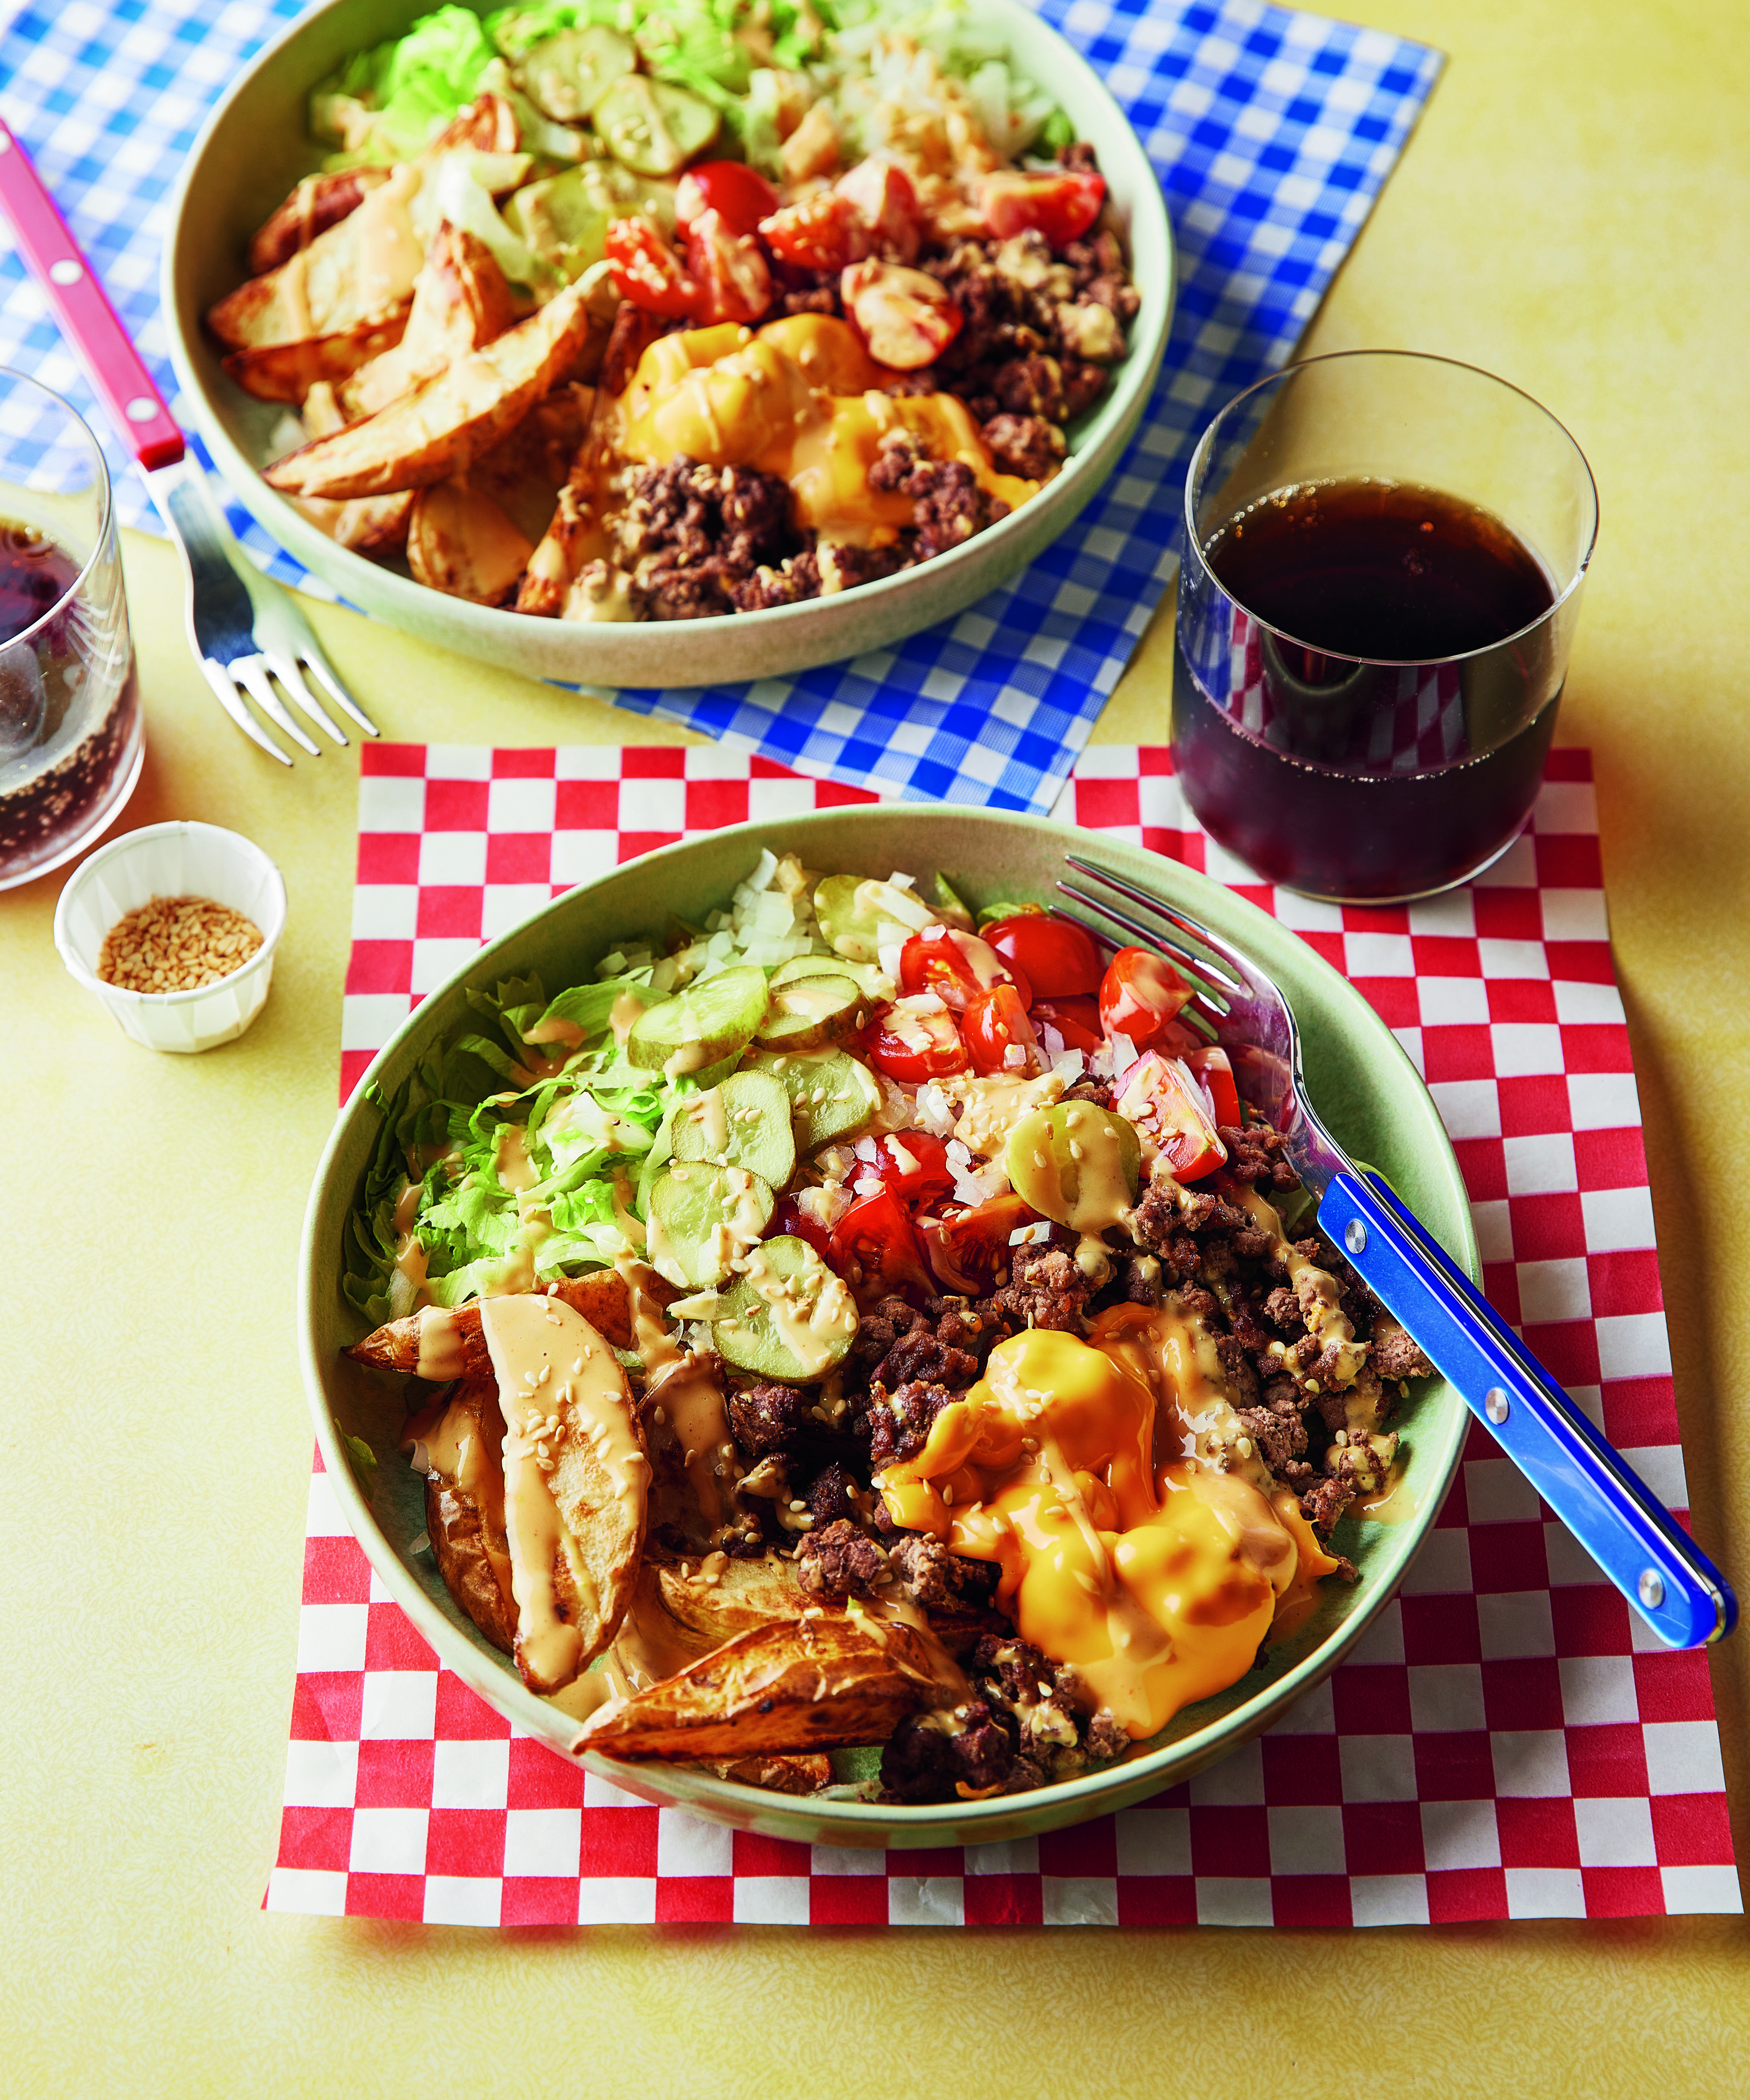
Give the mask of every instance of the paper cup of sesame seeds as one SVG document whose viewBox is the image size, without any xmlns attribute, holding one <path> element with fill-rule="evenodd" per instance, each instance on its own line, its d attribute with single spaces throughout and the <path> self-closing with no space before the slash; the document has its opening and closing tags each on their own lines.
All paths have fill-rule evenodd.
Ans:
<svg viewBox="0 0 1750 2100">
<path fill-rule="evenodd" d="M 171 822 L 128 833 L 96 851 L 78 867 L 63 889 L 55 919 L 55 942 L 70 974 L 103 1004 L 126 1036 L 156 1050 L 193 1053 L 233 1040 L 248 1028 L 267 999 L 275 950 L 286 918 L 285 885 L 276 864 L 251 841 L 228 830 L 196 822 Z"/>
</svg>

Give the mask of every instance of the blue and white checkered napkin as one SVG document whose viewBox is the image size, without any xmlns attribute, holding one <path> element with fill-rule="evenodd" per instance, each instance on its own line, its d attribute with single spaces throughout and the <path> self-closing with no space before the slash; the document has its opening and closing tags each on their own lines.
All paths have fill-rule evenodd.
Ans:
<svg viewBox="0 0 1750 2100">
<path fill-rule="evenodd" d="M 874 655 L 748 686 L 620 692 L 621 705 L 671 717 L 800 770 L 896 794 L 1044 813 L 1053 803 L 1172 576 L 1179 492 L 1196 436 L 1223 401 L 1288 359 L 1385 181 L 1437 77 L 1440 54 L 1392 36 L 1245 0 L 1038 0 L 1041 12 L 1087 55 L 1126 112 L 1161 174 L 1178 245 L 1181 290 L 1161 382 L 1142 429 L 1100 496 L 1029 569 L 952 620 Z M 262 42 L 301 11 L 295 0 L 29 0 L 0 38 L 0 108 L 31 153 L 166 391 L 174 387 L 157 296 L 157 263 L 174 179 L 211 104 Z M 0 363 L 30 372 L 73 400 L 108 437 L 86 384 L 15 254 L 0 254 Z M 231 501 L 231 523 L 253 558 L 279 578 L 330 597 Z M 143 486 L 125 471 L 118 479 L 124 522 L 156 527 Z"/>
</svg>

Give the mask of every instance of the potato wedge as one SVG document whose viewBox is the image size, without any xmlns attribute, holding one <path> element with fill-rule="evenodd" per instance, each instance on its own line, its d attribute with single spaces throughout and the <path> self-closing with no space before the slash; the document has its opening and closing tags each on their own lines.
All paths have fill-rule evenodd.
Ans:
<svg viewBox="0 0 1750 2100">
<path fill-rule="evenodd" d="M 375 1368 L 407 1373 L 435 1380 L 492 1376 L 490 1357 L 482 1330 L 480 1301 L 472 1301 L 452 1310 L 432 1307 L 382 1326 L 345 1352 L 355 1361 Z M 553 1295 L 581 1315 L 615 1347 L 630 1349 L 634 1344 L 628 1286 L 615 1271 L 603 1268 L 578 1278 L 561 1280 Z M 662 1285 L 668 1300 L 681 1295 L 672 1286 Z"/>
<path fill-rule="evenodd" d="M 509 286 L 496 258 L 476 236 L 441 221 L 413 285 L 411 310 L 399 342 L 356 370 L 337 393 L 346 421 L 357 421 L 384 408 L 421 382 L 442 372 L 453 359 L 495 341 L 512 326 L 515 313 Z"/>
<path fill-rule="evenodd" d="M 646 1527 L 650 1472 L 625 1378 L 606 1339 L 562 1300 L 528 1293 L 483 1300 L 480 1314 L 506 1430 L 503 1447 L 505 1529 L 517 1610 L 514 1657 L 525 1684 L 549 1694 L 571 1683 L 613 1639 L 633 1595 Z"/>
<path fill-rule="evenodd" d="M 833 1781 L 834 1775 L 831 1758 L 819 1754 L 752 1757 L 742 1759 L 707 1761 L 707 1767 L 719 1777 L 759 1789 L 796 1796 L 812 1794 Z"/>
<path fill-rule="evenodd" d="M 560 490 L 553 518 L 532 554 L 519 589 L 515 609 L 521 613 L 554 619 L 562 616 L 575 582 L 590 562 L 607 561 L 612 545 L 589 501 L 572 485 Z"/>
<path fill-rule="evenodd" d="M 580 1729 L 576 1742 L 617 1758 L 734 1759 L 884 1742 L 905 1716 L 935 1701 L 935 1680 L 924 1643 L 905 1626 L 825 1612 L 819 1617 L 757 1626 L 737 1635 L 684 1670 L 599 1712 Z"/>
<path fill-rule="evenodd" d="M 363 554 L 375 555 L 390 553 L 405 545 L 414 496 L 404 493 L 334 503 L 323 499 L 292 499 L 296 508 L 337 544 Z M 320 382 L 308 391 L 301 413 L 305 429 L 314 437 L 345 426 L 333 386 Z"/>
<path fill-rule="evenodd" d="M 209 311 L 206 324 L 227 350 L 240 352 L 307 343 L 330 337 L 350 337 L 364 324 L 381 323 L 406 307 L 423 259 L 423 248 L 414 230 L 410 207 L 423 179 L 419 166 L 408 163 L 392 169 L 388 180 L 369 190 L 357 207 L 273 271 L 249 280 Z"/>
<path fill-rule="evenodd" d="M 503 95 L 490 90 L 483 93 L 425 148 L 421 157 L 428 161 L 441 153 L 460 148 L 472 148 L 481 152 L 509 155 L 519 151 L 521 145 L 520 129 L 513 104 Z"/>
<path fill-rule="evenodd" d="M 391 170 L 383 167 L 359 167 L 342 172 L 320 174 L 305 178 L 256 232 L 249 247 L 248 264 L 251 276 L 262 276 L 280 267 L 323 232 L 351 214 L 368 192 L 388 179 Z"/>
<path fill-rule="evenodd" d="M 222 361 L 227 373 L 245 391 L 258 399 L 302 404 L 315 385 L 339 383 L 393 354 L 409 323 L 412 302 L 403 302 L 386 316 L 363 322 L 341 333 L 228 353 Z"/>
<path fill-rule="evenodd" d="M 562 382 L 531 408 L 509 435 L 474 463 L 466 475 L 469 487 L 491 498 L 531 541 L 541 540 L 554 517 L 559 496 L 588 426 L 594 395 L 588 386 Z"/>
<path fill-rule="evenodd" d="M 796 1621 L 810 1600 L 800 1589 L 793 1561 L 773 1553 L 755 1559 L 726 1560 L 720 1553 L 703 1559 L 655 1562 L 651 1569 L 663 1610 L 680 1626 L 707 1639 L 705 1652 L 740 1633 L 767 1625 Z"/>
<path fill-rule="evenodd" d="M 500 606 L 515 589 L 535 545 L 491 499 L 461 479 L 451 479 L 418 491 L 412 497 L 407 545 L 408 564 L 415 580 L 431 589 L 483 606 Z"/>
<path fill-rule="evenodd" d="M 565 376 L 596 325 L 587 303 L 593 289 L 585 277 L 490 345 L 465 355 L 372 417 L 302 448 L 267 470 L 266 479 L 284 493 L 334 498 L 363 496 L 428 486 L 465 470 L 513 429 L 536 402 Z"/>
<path fill-rule="evenodd" d="M 505 1487 L 501 1455 L 505 1427 L 495 1383 L 488 1378 L 460 1381 L 430 1408 L 410 1418 L 403 1448 L 426 1473 L 425 1513 L 427 1532 L 439 1568 L 453 1600 L 496 1647 L 509 1654 L 515 1646 L 516 1610 L 505 1520 Z"/>
</svg>

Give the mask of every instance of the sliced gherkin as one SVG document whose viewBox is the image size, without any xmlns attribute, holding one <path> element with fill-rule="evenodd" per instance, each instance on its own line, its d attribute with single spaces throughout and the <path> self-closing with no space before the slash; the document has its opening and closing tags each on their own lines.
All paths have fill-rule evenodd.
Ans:
<svg viewBox="0 0 1750 2100">
<path fill-rule="evenodd" d="M 866 1066 L 843 1050 L 790 1052 L 761 1050 L 753 1053 L 750 1067 L 769 1073 L 783 1085 L 791 1104 L 798 1150 L 804 1155 L 862 1131 L 881 1105 L 881 1091 Z"/>
<path fill-rule="evenodd" d="M 745 1270 L 723 1295 L 723 1308 L 712 1329 L 714 1343 L 725 1361 L 760 1377 L 793 1384 L 811 1383 L 825 1377 L 845 1359 L 857 1330 L 857 1316 L 850 1290 L 804 1240 L 781 1234 L 762 1242 L 750 1253 Z"/>
<path fill-rule="evenodd" d="M 646 1251 L 654 1264 L 672 1264 L 694 1288 L 710 1288 L 723 1283 L 730 1274 L 730 1264 L 756 1240 L 769 1220 L 776 1202 L 770 1185 L 743 1168 L 696 1162 L 672 1163 L 651 1185 Z"/>
<path fill-rule="evenodd" d="M 805 977 L 771 988 L 769 1008 L 756 1034 L 756 1041 L 765 1049 L 799 1051 L 843 1046 L 857 1039 L 869 1017 L 871 1004 L 860 988 L 846 976 L 822 974 Z"/>
<path fill-rule="evenodd" d="M 640 1068 L 694 1078 L 746 1048 L 764 1015 L 769 1001 L 765 972 L 756 965 L 739 965 L 698 981 L 646 1010 L 632 1027 L 626 1046 L 628 1060 Z"/>
<path fill-rule="evenodd" d="M 716 1086 L 677 1104 L 670 1123 L 673 1156 L 678 1161 L 707 1160 L 720 1165 L 747 1168 L 775 1189 L 785 1186 L 794 1171 L 796 1154 L 787 1092 L 779 1079 L 768 1072 L 751 1069 L 732 1072 Z"/>
<path fill-rule="evenodd" d="M 606 90 L 619 79 L 635 71 L 637 55 L 628 40 L 603 24 L 589 24 L 559 31 L 532 46 L 521 60 L 516 69 L 520 85 L 544 114 L 562 123 L 578 123 L 588 117 Z"/>
<path fill-rule="evenodd" d="M 686 89 L 633 73 L 614 82 L 592 108 L 591 122 L 608 151 L 618 161 L 638 173 L 655 177 L 675 174 L 713 141 L 719 128 L 719 115 L 708 102 Z"/>
</svg>

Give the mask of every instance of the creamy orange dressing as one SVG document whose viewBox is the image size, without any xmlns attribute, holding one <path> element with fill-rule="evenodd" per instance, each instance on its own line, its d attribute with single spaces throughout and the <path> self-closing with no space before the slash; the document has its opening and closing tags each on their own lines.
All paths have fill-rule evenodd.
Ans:
<svg viewBox="0 0 1750 2100">
<path fill-rule="evenodd" d="M 980 1383 L 938 1414 L 923 1452 L 879 1475 L 878 1484 L 896 1521 L 942 1539 L 954 1551 L 1000 1564 L 999 1594 L 1026 1639 L 1077 1670 L 1093 1703 L 1108 1707 L 1132 1737 L 1152 1736 L 1182 1706 L 1232 1685 L 1247 1669 L 1298 1577 L 1334 1568 L 1303 1524 L 1291 1524 L 1251 1480 L 1182 1456 L 1157 1462 L 1157 1386 L 1125 1356 L 1051 1330 L 1030 1330 L 997 1346 Z"/>
<path fill-rule="evenodd" d="M 937 1082 L 941 1091 L 963 1110 L 954 1133 L 972 1152 L 991 1158 L 1001 1158 L 1014 1127 L 1028 1113 L 1059 1101 L 1065 1090 L 1065 1081 L 1060 1074 L 1047 1073 L 1029 1079 L 997 1074 L 983 1077 L 959 1076 Z"/>
<path fill-rule="evenodd" d="M 465 1348 L 462 1331 L 455 1311 L 429 1305 L 417 1312 L 416 1331 L 417 1349 L 413 1374 L 421 1379 L 442 1383 L 463 1375 L 465 1361 Z"/>
<path fill-rule="evenodd" d="M 619 1365 L 605 1339 L 562 1299 L 518 1294 L 481 1301 L 482 1327 L 493 1366 L 506 1431 L 503 1449 L 505 1526 L 518 1617 L 517 1657 L 526 1677 L 536 1690 L 554 1690 L 576 1676 L 584 1655 L 582 1635 L 565 1610 L 558 1576 L 562 1566 L 584 1612 L 593 1613 L 598 1603 L 596 1585 L 580 1545 L 561 1517 L 550 1485 L 556 1436 L 550 1424 L 559 1417 L 558 1438 L 574 1434 L 588 1439 L 620 1494 L 643 1494 L 649 1467 L 637 1438 Z"/>
<path fill-rule="evenodd" d="M 886 545 L 913 522 L 913 500 L 867 484 L 884 436 L 907 430 L 931 459 L 963 461 L 987 492 L 1016 508 L 1037 492 L 1039 483 L 996 472 L 971 414 L 957 398 L 942 394 L 898 399 L 880 390 L 888 375 L 871 360 L 849 324 L 832 316 L 798 314 L 752 330 L 730 324 L 663 337 L 645 351 L 617 413 L 616 449 L 635 463 L 667 464 L 682 455 L 714 465 L 746 465 L 778 475 L 791 484 L 797 523 L 842 545 Z"/>
</svg>

